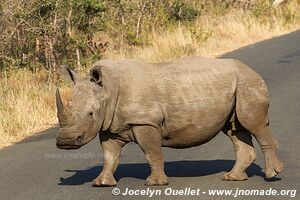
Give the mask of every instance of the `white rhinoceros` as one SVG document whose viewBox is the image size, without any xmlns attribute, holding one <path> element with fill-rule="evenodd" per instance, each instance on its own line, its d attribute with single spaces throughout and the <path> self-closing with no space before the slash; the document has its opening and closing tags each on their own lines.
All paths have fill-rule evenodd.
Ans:
<svg viewBox="0 0 300 200">
<path fill-rule="evenodd" d="M 244 64 L 236 60 L 230 59 L 214 59 L 195 57 L 188 57 L 170 62 L 160 63 L 149 63 L 133 60 L 122 60 L 118 61 L 108 60 L 99 61 L 94 64 L 88 77 L 80 77 L 68 68 L 69 76 L 74 82 L 72 105 L 64 105 L 57 89 L 56 97 L 60 127 L 57 137 L 57 147 L 64 149 L 78 148 L 86 144 L 99 134 L 100 139 L 104 154 L 104 164 L 102 172 L 94 181 L 94 186 L 110 186 L 117 185 L 113 175 L 118 165 L 121 148 L 127 143 L 132 141 L 137 143 L 145 154 L 151 169 L 151 174 L 146 181 L 146 185 L 164 185 L 168 183 L 164 170 L 162 147 L 181 148 L 186 148 L 200 145 L 208 141 L 221 131 L 227 134 L 233 143 L 236 156 L 236 162 L 232 170 L 224 175 L 224 180 L 244 180 L 248 178 L 245 171 L 256 158 L 256 154 L 252 143 L 252 135 L 256 138 L 265 156 L 265 168 L 266 178 L 272 178 L 283 169 L 283 164 L 279 160 L 276 152 L 278 145 L 269 128 L 268 114 L 269 100 L 266 84 L 260 76 Z"/>
</svg>

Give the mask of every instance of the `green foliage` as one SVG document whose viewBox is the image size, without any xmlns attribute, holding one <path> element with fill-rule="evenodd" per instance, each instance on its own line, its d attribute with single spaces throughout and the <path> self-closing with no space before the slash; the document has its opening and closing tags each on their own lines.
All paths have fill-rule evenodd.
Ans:
<svg viewBox="0 0 300 200">
<path fill-rule="evenodd" d="M 272 8 L 269 2 L 270 1 L 265 0 L 261 0 L 263 1 L 260 1 L 258 5 L 256 7 L 253 12 L 253 15 L 257 18 L 258 18 L 270 15 L 270 14 L 272 10 Z"/>
<path fill-rule="evenodd" d="M 126 41 L 129 45 L 138 46 L 140 46 L 146 43 L 146 39 L 145 36 L 141 37 L 137 37 L 136 34 L 136 33 L 129 31 L 126 34 L 126 38 L 125 36 Z"/>
<path fill-rule="evenodd" d="M 286 12 L 283 13 L 283 17 L 284 19 L 283 24 L 286 25 L 290 23 L 291 23 L 297 19 L 297 15 L 296 11 L 288 8 L 287 7 L 284 11 Z"/>
<path fill-rule="evenodd" d="M 104 29 L 104 23 L 101 19 L 101 13 L 105 12 L 107 8 L 105 6 L 103 2 L 96 0 L 72 0 L 71 4 L 72 8 L 76 13 L 73 18 L 72 21 L 73 25 L 79 30 L 86 33 L 92 33 L 96 31 L 100 31 Z"/>
<path fill-rule="evenodd" d="M 41 0 L 36 2 L 37 3 L 36 7 L 36 11 L 41 18 L 49 18 L 52 13 L 55 9 L 55 2 L 50 0 L 50 1 L 45 0 Z"/>
<path fill-rule="evenodd" d="M 178 21 L 191 21 L 195 20 L 200 13 L 200 10 L 196 8 L 192 5 L 190 4 L 186 4 L 185 1 L 181 0 L 176 0 L 170 4 L 166 9 L 171 19 Z"/>
<path fill-rule="evenodd" d="M 221 1 L 223 2 L 218 2 L 214 4 L 212 4 L 214 5 L 210 7 L 210 12 L 211 12 L 215 15 L 224 15 L 227 11 L 228 13 L 230 7 L 230 3 L 226 1 Z"/>
<path fill-rule="evenodd" d="M 210 37 L 212 33 L 194 27 L 195 23 L 199 15 L 206 15 L 212 17 L 216 15 L 223 15 L 231 9 L 236 6 L 236 0 L 218 0 L 214 1 L 208 0 L 136 0 L 29 0 L 25 1 L 7 0 L 2 0 L 0 7 L 0 70 L 6 67 L 22 67 L 33 68 L 32 66 L 44 67 L 47 70 L 55 70 L 61 64 L 77 65 L 77 67 L 86 66 L 103 56 L 107 49 L 116 49 L 126 46 L 145 46 L 151 43 L 150 37 L 153 32 L 159 32 L 169 29 L 173 29 L 179 24 L 186 27 L 190 27 L 194 38 L 200 42 L 204 42 Z M 266 17 L 272 17 L 276 14 L 270 5 L 269 0 L 263 0 L 258 2 L 251 11 L 257 19 L 262 20 Z M 297 19 L 296 11 L 286 8 L 283 13 L 283 23 L 288 24 Z M 194 50 L 189 47 L 177 47 L 184 49 L 185 54 L 191 54 Z"/>
<path fill-rule="evenodd" d="M 201 28 L 190 27 L 191 33 L 194 35 L 192 35 L 195 39 L 197 41 L 200 43 L 201 42 L 206 42 L 212 34 L 212 32 L 210 31 L 206 31 Z"/>
</svg>

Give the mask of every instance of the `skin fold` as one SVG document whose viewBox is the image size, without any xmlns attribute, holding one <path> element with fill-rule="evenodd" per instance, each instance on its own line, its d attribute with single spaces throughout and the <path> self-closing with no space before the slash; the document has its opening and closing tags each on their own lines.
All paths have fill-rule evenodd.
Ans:
<svg viewBox="0 0 300 200">
<path fill-rule="evenodd" d="M 282 171 L 283 165 L 277 156 L 278 144 L 269 127 L 268 114 L 269 100 L 267 88 L 264 81 L 258 74 L 241 62 L 231 59 L 215 59 L 196 57 L 188 57 L 164 63 L 149 63 L 133 60 L 105 60 L 94 63 L 88 77 L 80 77 L 70 69 L 66 68 L 65 73 L 74 83 L 71 105 L 66 105 L 57 90 L 56 97 L 60 127 L 57 137 L 57 147 L 64 149 L 76 149 L 90 142 L 94 137 L 99 136 L 104 155 L 104 163 L 102 172 L 93 182 L 93 186 L 115 186 L 116 182 L 113 175 L 119 163 L 121 149 L 129 142 L 136 142 L 143 151 L 151 169 L 151 174 L 146 180 L 146 185 L 165 185 L 169 183 L 164 172 L 164 163 L 162 151 L 162 147 L 179 148 L 188 148 L 206 143 L 222 130 L 232 141 L 236 157 L 236 162 L 232 170 L 224 175 L 223 180 L 232 181 L 246 180 L 248 178 L 245 171 L 256 158 L 256 154 L 252 142 L 252 135 L 257 140 L 265 156 L 265 170 L 266 178 L 272 178 Z"/>
</svg>

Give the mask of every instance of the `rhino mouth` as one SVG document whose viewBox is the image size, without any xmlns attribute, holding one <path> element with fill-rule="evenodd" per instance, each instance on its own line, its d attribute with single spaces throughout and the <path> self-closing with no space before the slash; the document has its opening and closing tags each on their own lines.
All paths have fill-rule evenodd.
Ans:
<svg viewBox="0 0 300 200">
<path fill-rule="evenodd" d="M 72 145 L 60 144 L 56 143 L 57 148 L 62 149 L 68 149 L 66 150 L 74 149 L 78 149 L 82 146 L 76 145 Z"/>
<path fill-rule="evenodd" d="M 56 144 L 57 148 L 62 149 L 76 149 L 80 148 L 83 144 L 82 143 L 82 136 L 77 137 L 76 140 L 70 139 L 72 140 L 61 139 L 59 136 L 56 138 L 57 140 Z"/>
</svg>

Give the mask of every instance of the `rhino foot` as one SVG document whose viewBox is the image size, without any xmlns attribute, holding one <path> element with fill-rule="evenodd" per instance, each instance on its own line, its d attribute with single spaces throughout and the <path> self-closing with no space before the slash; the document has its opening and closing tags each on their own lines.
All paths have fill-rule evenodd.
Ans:
<svg viewBox="0 0 300 200">
<path fill-rule="evenodd" d="M 224 175 L 223 180 L 226 181 L 240 181 L 247 180 L 248 178 L 247 174 L 244 172 L 238 172 L 233 171 L 229 172 L 225 174 Z"/>
<path fill-rule="evenodd" d="M 116 186 L 116 181 L 112 175 L 106 177 L 99 175 L 101 176 L 99 176 L 95 179 L 94 180 L 92 184 L 93 186 L 98 187 L 105 187 Z"/>
<path fill-rule="evenodd" d="M 164 174 L 157 175 L 151 174 L 146 180 L 145 185 L 148 186 L 157 186 L 168 185 L 168 183 L 167 176 Z"/>
<path fill-rule="evenodd" d="M 283 169 L 283 163 L 277 159 L 275 159 L 273 160 L 267 164 L 266 165 L 266 172 L 265 170 L 266 179 L 271 179 L 278 175 Z"/>
</svg>

